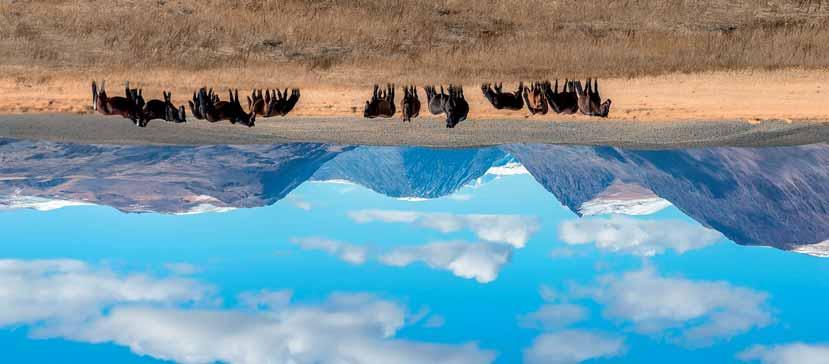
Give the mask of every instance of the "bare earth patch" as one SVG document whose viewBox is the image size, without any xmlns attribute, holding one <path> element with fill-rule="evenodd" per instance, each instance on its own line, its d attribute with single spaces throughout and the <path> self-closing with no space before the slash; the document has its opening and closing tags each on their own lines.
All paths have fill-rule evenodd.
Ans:
<svg viewBox="0 0 829 364">
<path fill-rule="evenodd" d="M 829 72 L 817 70 L 713 72 L 696 74 L 677 74 L 629 79 L 602 79 L 600 84 L 602 96 L 614 100 L 610 115 L 614 120 L 632 120 L 661 122 L 681 120 L 743 120 L 749 122 L 768 120 L 829 120 Z M 224 98 L 227 87 L 238 88 L 244 96 L 252 88 L 302 86 L 302 98 L 290 116 L 297 117 L 361 117 L 364 103 L 370 96 L 370 83 L 351 86 L 327 86 L 312 82 L 279 83 L 255 69 L 227 69 L 220 72 L 195 71 L 191 72 L 161 71 L 138 74 L 131 72 L 112 72 L 96 75 L 92 72 L 70 71 L 63 73 L 34 69 L 23 70 L 15 67 L 0 67 L 0 113 L 86 113 L 91 112 L 91 92 L 88 86 L 92 78 L 106 79 L 110 94 L 120 94 L 125 80 L 130 80 L 132 86 L 144 88 L 146 98 L 161 98 L 162 89 L 172 90 L 175 103 L 185 104 L 197 87 L 204 85 L 215 87 Z M 470 119 L 591 120 L 587 117 L 550 114 L 543 116 L 530 116 L 526 110 L 518 111 L 494 110 L 481 94 L 479 83 L 465 85 L 465 94 L 470 103 Z M 518 82 L 506 82 L 503 89 L 512 91 Z M 418 89 L 421 99 L 426 99 L 420 82 Z"/>
</svg>

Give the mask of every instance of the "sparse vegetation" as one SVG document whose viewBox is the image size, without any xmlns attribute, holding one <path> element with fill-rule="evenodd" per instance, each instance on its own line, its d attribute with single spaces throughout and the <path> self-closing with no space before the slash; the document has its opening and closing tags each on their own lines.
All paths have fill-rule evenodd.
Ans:
<svg viewBox="0 0 829 364">
<path fill-rule="evenodd" d="M 492 79 L 529 79 L 558 75 L 616 77 L 717 70 L 826 67 L 829 62 L 829 4 L 819 1 L 787 0 L 610 1 L 546 0 L 486 0 L 473 1 L 451 0 L 267 0 L 168 0 L 146 1 L 120 0 L 16 0 L 0 2 L 0 65 L 13 69 L 30 65 L 51 71 L 68 70 L 92 74 L 108 69 L 124 72 L 155 70 L 180 71 L 247 70 L 249 78 L 295 83 L 368 84 L 379 81 L 476 81 Z"/>
</svg>

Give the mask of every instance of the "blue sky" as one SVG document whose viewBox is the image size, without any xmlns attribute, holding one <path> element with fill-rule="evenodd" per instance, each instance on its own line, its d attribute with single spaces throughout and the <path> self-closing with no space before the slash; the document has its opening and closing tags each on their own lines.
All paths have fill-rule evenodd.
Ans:
<svg viewBox="0 0 829 364">
<path fill-rule="evenodd" d="M 526 174 L 501 177 L 465 187 L 448 197 L 425 201 L 408 201 L 386 197 L 357 185 L 308 181 L 273 206 L 193 215 L 125 214 L 105 206 L 74 206 L 51 211 L 15 210 L 0 212 L 1 246 L 0 287 L 0 341 L 8 362 L 80 361 L 90 363 L 175 361 L 186 362 L 259 362 L 263 360 L 329 363 L 345 358 L 393 362 L 443 361 L 461 363 L 661 362 L 748 361 L 775 363 L 795 355 L 802 360 L 827 353 L 829 319 L 823 314 L 829 286 L 829 267 L 821 258 L 764 248 L 739 246 L 704 228 L 672 206 L 646 216 L 604 215 L 578 218 Z"/>
</svg>

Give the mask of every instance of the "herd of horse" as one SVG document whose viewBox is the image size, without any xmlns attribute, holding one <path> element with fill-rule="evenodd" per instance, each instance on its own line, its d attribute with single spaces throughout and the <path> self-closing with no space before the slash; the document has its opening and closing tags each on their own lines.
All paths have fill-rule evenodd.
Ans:
<svg viewBox="0 0 829 364">
<path fill-rule="evenodd" d="M 585 87 L 579 80 L 565 80 L 563 87 L 559 92 L 559 83 L 557 79 L 553 85 L 548 81 L 532 83 L 529 87 L 519 83 L 517 90 L 513 92 L 502 92 L 502 84 L 482 84 L 482 93 L 496 109 L 521 110 L 525 104 L 531 114 L 547 114 L 549 110 L 561 114 L 574 114 L 578 112 L 590 116 L 607 117 L 612 101 L 608 99 L 602 102 L 599 92 L 598 80 L 587 78 Z"/>
<path fill-rule="evenodd" d="M 446 91 L 441 85 L 440 92 L 433 86 L 424 87 L 426 93 L 429 112 L 434 115 L 446 114 L 446 128 L 452 128 L 462 121 L 466 119 L 469 112 L 469 105 L 464 96 L 462 86 L 450 85 Z M 383 117 L 388 118 L 393 117 L 396 112 L 396 108 L 394 100 L 395 92 L 395 85 L 387 85 L 384 90 L 375 84 L 371 99 L 365 102 L 364 117 L 369 118 Z M 407 86 L 403 88 L 404 94 L 401 104 L 404 123 L 419 116 L 421 105 L 415 86 Z"/>
<path fill-rule="evenodd" d="M 549 110 L 561 114 L 574 114 L 578 112 L 589 116 L 608 117 L 612 101 L 608 99 L 602 102 L 599 92 L 598 80 L 588 78 L 584 86 L 580 80 L 565 80 L 562 88 L 559 92 L 559 80 L 552 84 L 548 81 L 534 82 L 529 87 L 520 82 L 515 92 L 504 92 L 500 83 L 490 84 L 483 84 L 481 88 L 484 96 L 496 110 L 521 110 L 526 106 L 531 114 L 547 114 Z M 447 93 L 441 85 L 439 93 L 434 86 L 424 86 L 430 113 L 434 115 L 446 114 L 446 128 L 452 128 L 468 117 L 469 105 L 464 96 L 462 86 L 450 85 Z M 371 99 L 367 101 L 364 110 L 364 117 L 369 118 L 383 117 L 388 118 L 393 117 L 396 111 L 394 100 L 395 90 L 394 85 L 387 85 L 385 89 L 381 89 L 375 84 Z M 418 116 L 421 104 L 415 86 L 405 86 L 401 106 L 404 123 Z"/>
<path fill-rule="evenodd" d="M 301 97 L 299 89 L 292 89 L 289 94 L 288 90 L 266 90 L 254 89 L 247 98 L 248 112 L 243 108 L 239 100 L 238 90 L 228 90 L 228 100 L 223 100 L 211 89 L 203 87 L 193 93 L 192 100 L 188 101 L 191 115 L 197 119 L 213 123 L 223 121 L 253 127 L 257 116 L 267 118 L 275 116 L 284 116 L 291 112 Z M 100 88 L 94 80 L 92 86 L 92 109 L 104 115 L 115 115 L 130 119 L 136 126 L 146 127 L 150 121 L 160 119 L 168 122 L 181 123 L 186 122 L 186 114 L 184 106 L 175 106 L 171 100 L 172 96 L 170 92 L 163 91 L 163 100 L 154 99 L 145 102 L 142 89 L 131 88 L 126 81 L 124 96 L 108 96 L 103 81 Z"/>
<path fill-rule="evenodd" d="M 563 86 L 559 91 L 559 81 L 534 82 L 527 86 L 520 82 L 514 92 L 504 92 L 502 83 L 483 84 L 481 88 L 483 95 L 496 110 L 520 110 L 526 107 L 531 114 L 546 114 L 550 111 L 561 114 L 581 113 L 590 116 L 607 117 L 611 106 L 611 99 L 602 101 L 597 80 L 588 78 L 583 86 L 582 81 L 565 79 Z M 223 121 L 253 127 L 257 116 L 265 118 L 288 115 L 300 99 L 300 90 L 254 89 L 247 98 L 247 111 L 240 102 L 238 90 L 228 90 L 228 100 L 223 100 L 211 89 L 203 87 L 194 93 L 188 104 L 193 117 L 213 123 Z M 185 107 L 173 105 L 171 92 L 163 91 L 163 100 L 153 99 L 145 102 L 142 89 L 130 88 L 129 83 L 125 84 L 124 96 L 107 96 L 104 81 L 100 87 L 92 81 L 92 105 L 94 110 L 105 115 L 115 115 L 130 119 L 137 126 L 146 127 L 152 119 L 178 123 L 186 122 Z M 433 115 L 445 115 L 446 128 L 453 128 L 468 117 L 470 109 L 462 86 L 449 84 L 448 88 L 429 86 L 424 87 L 428 111 Z M 392 118 L 396 113 L 395 86 L 390 84 L 384 88 L 374 85 L 371 98 L 365 102 L 364 118 Z M 400 105 L 403 121 L 408 122 L 420 115 L 421 104 L 416 87 L 412 85 L 403 87 L 404 95 Z"/>
</svg>

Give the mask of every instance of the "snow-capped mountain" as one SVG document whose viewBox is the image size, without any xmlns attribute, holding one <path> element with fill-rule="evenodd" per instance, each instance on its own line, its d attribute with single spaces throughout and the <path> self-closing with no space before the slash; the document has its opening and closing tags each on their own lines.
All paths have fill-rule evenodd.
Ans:
<svg viewBox="0 0 829 364">
<path fill-rule="evenodd" d="M 670 206 L 670 202 L 657 196 L 652 192 L 638 185 L 621 183 L 617 182 L 609 186 L 606 190 L 599 194 L 593 199 L 585 202 L 580 206 L 578 211 L 581 215 L 586 216 L 612 214 L 635 215 L 650 215 Z"/>
<path fill-rule="evenodd" d="M 829 258 L 829 240 L 826 240 L 819 243 L 813 244 L 806 244 L 791 246 L 790 250 L 794 252 L 800 253 L 822 258 Z"/>
<path fill-rule="evenodd" d="M 11 195 L 0 195 L 0 211 L 6 210 L 23 209 L 32 209 L 40 211 L 49 211 L 71 206 L 91 205 L 85 202 L 31 196 L 25 196 L 17 194 L 13 194 Z"/>
</svg>

